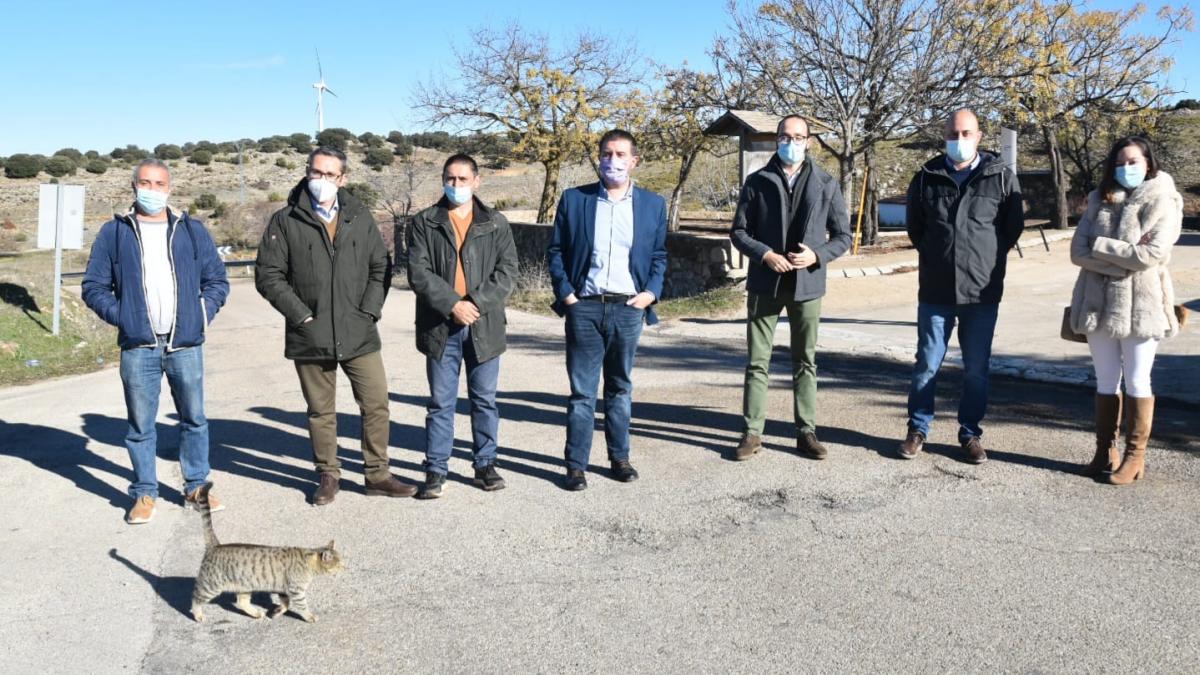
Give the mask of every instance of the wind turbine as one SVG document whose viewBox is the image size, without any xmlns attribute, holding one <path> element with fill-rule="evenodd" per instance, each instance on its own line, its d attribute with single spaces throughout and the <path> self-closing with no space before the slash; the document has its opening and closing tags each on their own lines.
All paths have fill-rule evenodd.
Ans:
<svg viewBox="0 0 1200 675">
<path fill-rule="evenodd" d="M 327 86 L 324 79 L 319 56 L 319 51 L 315 49 L 319 76 L 319 82 L 312 85 L 317 91 L 317 130 L 318 134 L 324 130 L 323 105 L 323 94 L 326 92 L 333 96 L 338 96 L 331 90 Z"/>
</svg>

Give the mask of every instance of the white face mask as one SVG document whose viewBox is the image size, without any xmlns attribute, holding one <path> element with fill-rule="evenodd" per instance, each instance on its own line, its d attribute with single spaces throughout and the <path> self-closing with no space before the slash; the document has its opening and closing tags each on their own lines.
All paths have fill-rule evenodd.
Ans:
<svg viewBox="0 0 1200 675">
<path fill-rule="evenodd" d="M 309 179 L 307 185 L 308 190 L 314 199 L 319 203 L 326 203 L 332 201 L 336 198 L 338 191 L 338 186 L 333 182 L 323 178 L 321 179 Z"/>
</svg>

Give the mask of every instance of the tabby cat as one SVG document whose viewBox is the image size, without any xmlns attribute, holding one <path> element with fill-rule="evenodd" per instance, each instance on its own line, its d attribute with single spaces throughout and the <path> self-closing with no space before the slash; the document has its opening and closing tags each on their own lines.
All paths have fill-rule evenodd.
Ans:
<svg viewBox="0 0 1200 675">
<path fill-rule="evenodd" d="M 306 591 L 316 575 L 339 573 L 345 568 L 340 555 L 335 549 L 333 541 L 321 548 L 277 547 L 246 544 L 221 544 L 214 533 L 208 499 L 211 483 L 207 483 L 198 490 L 197 505 L 204 525 L 205 553 L 195 580 L 191 612 L 196 621 L 204 622 L 203 606 L 225 591 L 237 593 L 236 607 L 257 620 L 265 615 L 264 610 L 249 603 L 253 592 L 271 592 L 273 599 L 278 597 L 278 604 L 269 612 L 272 619 L 290 610 L 309 623 L 317 620 L 308 606 Z"/>
</svg>

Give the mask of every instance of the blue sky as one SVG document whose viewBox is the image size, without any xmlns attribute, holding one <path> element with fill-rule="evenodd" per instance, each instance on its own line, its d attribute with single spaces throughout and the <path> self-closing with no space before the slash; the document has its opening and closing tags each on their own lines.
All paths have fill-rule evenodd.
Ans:
<svg viewBox="0 0 1200 675">
<path fill-rule="evenodd" d="M 161 142 L 218 141 L 315 130 L 315 47 L 319 48 L 327 82 L 338 98 L 326 97 L 326 126 L 343 126 L 355 132 L 421 131 L 420 113 L 410 108 L 416 84 L 453 67 L 451 46 L 464 48 L 470 28 L 503 25 L 510 21 L 564 41 L 581 29 L 591 29 L 631 45 L 659 63 L 709 65 L 705 50 L 727 26 L 725 0 L 674 2 L 611 0 L 602 4 L 556 0 L 456 1 L 452 3 L 291 0 L 132 3 L 47 1 L 11 3 L 3 12 L 4 35 L 0 47 L 5 96 L 0 111 L 0 155 L 27 152 L 50 153 L 62 147 L 106 151 L 132 142 L 147 148 Z M 1177 62 L 1171 83 L 1188 91 L 1185 97 L 1200 98 L 1200 52 L 1194 35 L 1174 51 Z M 1116 0 L 1096 0 L 1094 7 L 1122 7 Z"/>
</svg>

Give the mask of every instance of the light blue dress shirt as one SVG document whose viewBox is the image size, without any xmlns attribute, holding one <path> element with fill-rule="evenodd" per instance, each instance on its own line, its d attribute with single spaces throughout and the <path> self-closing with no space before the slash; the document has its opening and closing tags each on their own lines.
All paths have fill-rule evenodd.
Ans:
<svg viewBox="0 0 1200 675">
<path fill-rule="evenodd" d="M 327 210 L 324 208 L 314 199 L 310 195 L 310 199 L 314 212 L 323 222 L 328 223 L 332 221 L 338 212 L 340 207 L 337 199 L 335 198 L 333 205 Z"/>
<path fill-rule="evenodd" d="M 581 295 L 586 296 L 605 293 L 634 295 L 638 292 L 629 268 L 630 251 L 633 244 L 634 228 L 633 205 L 633 185 L 631 184 L 624 197 L 616 201 L 609 200 L 607 188 L 602 183 L 597 201 L 594 226 L 595 235 L 590 266 Z"/>
</svg>

